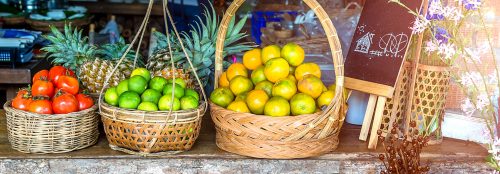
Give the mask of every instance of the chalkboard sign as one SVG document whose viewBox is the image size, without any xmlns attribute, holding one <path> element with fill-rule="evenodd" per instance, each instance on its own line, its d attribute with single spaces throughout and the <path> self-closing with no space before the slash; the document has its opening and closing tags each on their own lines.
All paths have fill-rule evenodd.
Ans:
<svg viewBox="0 0 500 174">
<path fill-rule="evenodd" d="M 360 91 L 372 94 L 391 98 L 394 91 L 394 87 L 396 83 L 410 40 L 412 34 L 411 27 L 415 21 L 416 17 L 408 12 L 408 10 L 395 3 L 391 3 L 386 0 L 368 0 L 365 4 L 352 41 L 345 64 L 345 84 L 346 88 Z M 413 10 L 420 8 L 422 0 L 401 0 L 401 2 Z"/>
</svg>

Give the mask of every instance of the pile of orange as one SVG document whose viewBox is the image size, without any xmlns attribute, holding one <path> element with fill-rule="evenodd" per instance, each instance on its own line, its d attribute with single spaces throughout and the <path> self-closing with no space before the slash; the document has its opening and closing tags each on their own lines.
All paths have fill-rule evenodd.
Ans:
<svg viewBox="0 0 500 174">
<path fill-rule="evenodd" d="M 319 111 L 321 107 L 329 105 L 335 96 L 335 86 L 326 87 L 321 80 L 321 71 L 319 66 L 314 63 L 304 63 L 305 54 L 303 48 L 294 43 L 288 43 L 281 48 L 276 45 L 271 45 L 261 49 L 257 48 L 244 53 L 242 63 L 235 63 L 229 66 L 227 70 L 221 74 L 218 83 L 219 87 L 213 91 L 210 97 L 211 101 L 217 105 L 236 112 L 251 113 L 260 115 L 277 116 L 283 116 L 307 114 L 311 114 Z"/>
</svg>

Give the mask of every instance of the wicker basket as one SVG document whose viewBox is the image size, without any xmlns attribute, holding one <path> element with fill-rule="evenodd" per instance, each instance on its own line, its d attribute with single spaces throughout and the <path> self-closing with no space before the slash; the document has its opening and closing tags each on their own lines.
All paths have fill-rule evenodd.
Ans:
<svg viewBox="0 0 500 174">
<path fill-rule="evenodd" d="M 74 19 L 70 20 L 66 20 L 52 21 L 42 20 L 26 19 L 26 21 L 33 29 L 42 31 L 46 32 L 50 32 L 50 26 L 54 26 L 60 30 L 63 30 L 66 23 L 71 23 L 71 25 L 75 27 L 79 27 L 84 26 L 89 24 L 91 19 L 90 17 L 84 17 L 82 18 Z"/>
<path fill-rule="evenodd" d="M 339 142 L 338 136 L 345 117 L 345 107 L 342 93 L 343 89 L 343 60 L 339 41 L 334 27 L 331 21 L 320 5 L 314 0 L 303 0 L 307 5 L 313 9 L 320 20 L 327 34 L 333 56 L 333 60 L 337 77 L 336 81 L 337 85 L 335 98 L 329 106 L 323 111 L 314 114 L 282 117 L 273 117 L 258 115 L 247 113 L 238 113 L 225 109 L 210 102 L 211 111 L 211 115 L 216 127 L 216 143 L 218 147 L 226 151 L 242 155 L 259 158 L 287 159 L 312 157 L 327 153 L 336 149 Z M 237 9 L 245 0 L 235 0 L 229 7 L 222 20 L 216 45 L 215 78 L 215 87 L 217 87 L 217 82 L 219 77 L 223 70 L 222 65 L 222 56 L 224 41 L 223 39 L 227 31 L 227 25 Z"/>
<path fill-rule="evenodd" d="M 131 154 L 146 156 L 162 155 L 162 152 L 171 153 L 175 153 L 191 149 L 200 132 L 202 118 L 206 108 L 204 103 L 200 104 L 199 108 L 195 110 L 185 111 L 178 111 L 170 113 L 166 111 L 149 112 L 136 110 L 129 110 L 116 107 L 107 104 L 101 100 L 100 105 L 101 109 L 100 113 L 106 135 L 109 142 L 109 146 L 113 149 Z"/>
<path fill-rule="evenodd" d="M 97 143 L 99 133 L 98 130 L 98 115 L 96 114 L 97 104 L 90 108 L 82 111 L 65 114 L 56 114 L 52 115 L 38 114 L 20 110 L 11 107 L 11 101 L 9 101 L 4 104 L 4 108 L 6 112 L 7 127 L 8 133 L 8 139 L 12 148 L 24 153 L 63 153 L 85 148 Z"/>
<path fill-rule="evenodd" d="M 198 90 L 200 97 L 199 108 L 189 110 L 173 111 L 145 111 L 125 109 L 120 108 L 109 105 L 103 100 L 103 94 L 104 90 L 101 91 L 99 98 L 99 104 L 100 112 L 106 136 L 112 149 L 135 155 L 148 156 L 157 156 L 174 154 L 185 151 L 190 150 L 200 133 L 202 118 L 205 113 L 208 106 L 206 95 L 203 89 Z M 154 1 L 150 1 L 143 21 L 136 34 L 131 42 L 129 47 L 122 55 L 119 62 L 121 62 L 137 42 L 137 53 L 140 47 L 144 36 L 154 3 Z M 175 34 L 173 37 L 177 37 L 182 49 L 185 51 L 183 43 L 172 19 L 172 17 L 166 5 L 166 1 L 162 1 L 164 13 L 164 22 L 167 30 L 169 32 L 168 26 L 172 26 Z M 190 57 L 186 56 L 194 77 L 192 77 L 199 87 L 203 86 L 200 79 L 196 73 L 196 69 L 193 67 Z M 103 86 L 107 86 L 111 76 L 108 76 Z M 116 64 L 111 73 L 114 73 L 118 68 L 119 64 Z M 174 69 L 174 62 L 170 58 L 171 68 Z M 167 32 L 165 36 L 170 37 L 169 33 Z M 168 48 L 172 49 L 169 41 Z M 171 25 L 167 25 L 169 21 Z M 194 89 L 200 89 L 195 87 Z"/>
<path fill-rule="evenodd" d="M 434 66 L 419 64 L 417 71 L 416 82 L 413 95 L 414 95 L 411 108 L 411 121 L 416 121 L 417 125 L 417 128 L 422 129 L 428 125 L 434 117 L 437 119 L 436 124 L 437 124 L 436 129 L 431 132 L 425 129 L 420 131 L 429 136 L 430 138 L 429 144 L 433 145 L 441 143 L 443 137 L 441 133 L 441 124 L 444 118 L 445 110 L 445 104 L 449 87 L 450 78 L 449 67 L 439 66 Z"/>
</svg>

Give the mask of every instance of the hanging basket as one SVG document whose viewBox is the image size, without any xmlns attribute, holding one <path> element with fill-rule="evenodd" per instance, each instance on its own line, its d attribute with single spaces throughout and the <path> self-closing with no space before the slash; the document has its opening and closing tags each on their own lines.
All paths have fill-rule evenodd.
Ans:
<svg viewBox="0 0 500 174">
<path fill-rule="evenodd" d="M 200 95 L 199 107 L 195 109 L 176 111 L 143 111 L 119 108 L 108 104 L 103 100 L 103 93 L 108 84 L 110 76 L 106 79 L 104 84 L 105 88 L 103 88 L 99 94 L 99 108 L 106 136 L 112 149 L 135 155 L 146 156 L 153 156 L 170 155 L 189 150 L 194 144 L 200 132 L 202 119 L 208 106 L 205 93 L 201 87 L 202 84 L 193 66 L 189 57 L 187 58 L 194 76 L 192 80 L 198 84 L 199 88 L 194 88 Z M 145 17 L 137 33 L 134 37 L 129 47 L 123 54 L 119 61 L 113 69 L 112 73 L 118 70 L 119 64 L 136 43 L 138 43 L 136 53 L 138 53 L 148 23 L 154 1 L 150 0 Z M 166 16 L 164 17 L 166 30 L 169 31 L 167 23 L 167 19 L 169 19 L 176 36 L 182 46 L 183 44 L 173 22 L 167 7 L 167 0 L 163 0 L 163 11 Z M 173 62 L 168 62 L 173 67 Z M 168 38 L 169 32 L 165 32 Z M 184 45 L 181 49 L 185 50 Z"/>
<path fill-rule="evenodd" d="M 4 104 L 4 108 L 6 112 L 8 138 L 12 148 L 24 153 L 63 153 L 85 148 L 97 143 L 99 133 L 98 128 L 98 116 L 96 113 L 97 105 L 95 105 L 91 108 L 77 112 L 73 112 L 68 114 L 53 114 L 55 115 L 40 114 L 19 110 L 11 107 L 11 101 L 9 101 Z"/>
<path fill-rule="evenodd" d="M 206 109 L 203 103 L 195 110 L 170 112 L 166 111 L 149 112 L 136 110 L 129 110 L 116 107 L 107 104 L 103 101 L 100 102 L 101 111 L 100 113 L 109 145 L 112 149 L 132 154 L 147 156 L 148 155 L 161 155 L 161 152 L 172 151 L 183 151 L 190 150 L 198 136 L 200 132 L 202 118 Z"/>
<path fill-rule="evenodd" d="M 305 3 L 314 10 L 326 32 L 335 67 L 336 79 L 336 96 L 330 105 L 323 111 L 313 114 L 295 116 L 277 117 L 249 114 L 251 113 L 238 113 L 225 109 L 210 102 L 211 115 L 216 127 L 216 143 L 218 147 L 226 151 L 241 155 L 259 158 L 284 159 L 303 158 L 321 155 L 333 151 L 338 145 L 339 141 L 338 136 L 344 120 L 346 107 L 344 102 L 343 87 L 343 60 L 340 45 L 335 28 L 322 7 L 314 0 L 304 0 Z M 229 7 L 222 20 L 216 45 L 215 78 L 215 88 L 217 88 L 217 82 L 223 70 L 222 65 L 222 54 L 224 42 L 223 38 L 226 34 L 227 30 L 227 26 L 231 18 L 245 0 L 235 0 Z"/>
</svg>

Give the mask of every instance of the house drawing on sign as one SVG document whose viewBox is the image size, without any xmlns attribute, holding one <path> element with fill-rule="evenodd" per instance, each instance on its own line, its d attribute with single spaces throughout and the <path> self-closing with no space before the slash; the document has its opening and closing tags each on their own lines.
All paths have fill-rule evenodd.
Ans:
<svg viewBox="0 0 500 174">
<path fill-rule="evenodd" d="M 366 33 L 366 34 L 356 41 L 357 43 L 354 51 L 364 53 L 369 53 L 370 47 L 372 43 L 372 41 L 374 34 L 369 32 Z"/>
</svg>

